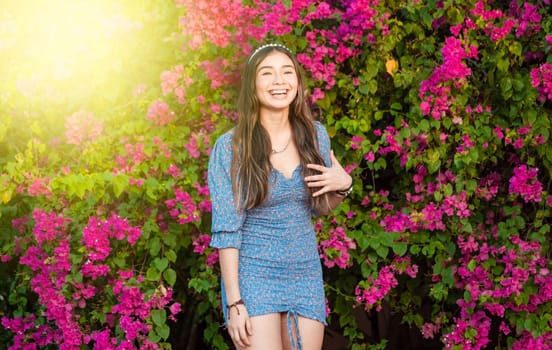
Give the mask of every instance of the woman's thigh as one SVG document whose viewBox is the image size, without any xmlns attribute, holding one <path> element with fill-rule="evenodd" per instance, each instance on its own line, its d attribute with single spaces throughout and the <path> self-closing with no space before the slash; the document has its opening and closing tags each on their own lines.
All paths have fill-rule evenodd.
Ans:
<svg viewBox="0 0 552 350">
<path fill-rule="evenodd" d="M 250 338 L 251 346 L 243 349 L 238 346 L 235 347 L 239 350 L 282 350 L 281 327 L 280 314 L 278 313 L 264 315 L 251 317 L 252 330 L 253 336 Z"/>
<path fill-rule="evenodd" d="M 323 344 L 324 330 L 324 326 L 321 322 L 300 316 L 298 316 L 298 322 L 299 334 L 303 350 L 320 350 Z M 287 318 L 287 314 L 283 313 L 280 320 L 282 333 L 281 336 L 283 340 L 283 350 L 292 350 L 289 334 Z M 298 339 L 294 321 L 292 316 L 291 324 L 292 328 L 292 335 L 294 339 L 294 343 L 297 344 Z"/>
</svg>

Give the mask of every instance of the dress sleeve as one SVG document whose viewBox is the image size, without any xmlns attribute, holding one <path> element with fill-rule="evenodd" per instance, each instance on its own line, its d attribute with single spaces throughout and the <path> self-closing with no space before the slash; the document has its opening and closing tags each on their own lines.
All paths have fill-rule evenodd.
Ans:
<svg viewBox="0 0 552 350">
<path fill-rule="evenodd" d="M 317 135 L 319 148 L 320 153 L 324 161 L 326 168 L 331 166 L 330 154 L 331 150 L 331 144 L 329 135 L 326 129 L 323 124 L 318 121 L 315 121 L 315 126 L 317 131 Z"/>
<path fill-rule="evenodd" d="M 208 184 L 212 205 L 212 222 L 211 226 L 212 235 L 210 246 L 217 248 L 241 248 L 241 229 L 244 219 L 244 213 L 235 209 L 233 192 L 230 173 L 232 157 L 232 137 L 230 133 L 226 133 L 217 139 L 210 156 L 208 167 Z"/>
</svg>

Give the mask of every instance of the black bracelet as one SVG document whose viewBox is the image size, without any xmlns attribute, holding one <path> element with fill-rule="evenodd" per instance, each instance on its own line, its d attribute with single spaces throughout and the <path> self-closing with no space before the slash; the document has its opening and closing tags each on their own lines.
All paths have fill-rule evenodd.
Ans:
<svg viewBox="0 0 552 350">
<path fill-rule="evenodd" d="M 349 195 L 352 191 L 353 187 L 353 181 L 352 181 L 350 186 L 347 189 L 343 190 L 336 190 L 335 192 L 340 195 L 345 197 Z"/>
<path fill-rule="evenodd" d="M 240 311 L 239 310 L 238 305 L 245 305 L 244 301 L 241 299 L 240 299 L 232 304 L 226 305 L 228 311 L 233 307 L 235 307 L 237 311 L 237 314 L 240 315 Z"/>
</svg>

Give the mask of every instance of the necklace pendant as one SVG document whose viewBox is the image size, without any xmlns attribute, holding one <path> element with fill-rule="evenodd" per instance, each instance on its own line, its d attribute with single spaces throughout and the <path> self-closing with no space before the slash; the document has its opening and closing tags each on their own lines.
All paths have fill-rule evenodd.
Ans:
<svg viewBox="0 0 552 350">
<path fill-rule="evenodd" d="M 272 155 L 282 153 L 287 149 L 291 141 L 291 137 L 290 137 L 287 142 L 283 149 L 279 151 L 274 149 L 272 149 L 271 154 Z"/>
</svg>

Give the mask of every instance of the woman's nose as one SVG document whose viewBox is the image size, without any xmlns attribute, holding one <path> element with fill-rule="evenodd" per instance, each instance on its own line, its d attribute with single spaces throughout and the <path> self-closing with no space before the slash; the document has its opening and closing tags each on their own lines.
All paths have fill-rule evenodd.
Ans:
<svg viewBox="0 0 552 350">
<path fill-rule="evenodd" d="M 274 75 L 273 84 L 277 84 L 282 83 L 284 82 L 283 75 L 279 73 L 275 73 Z"/>
</svg>

